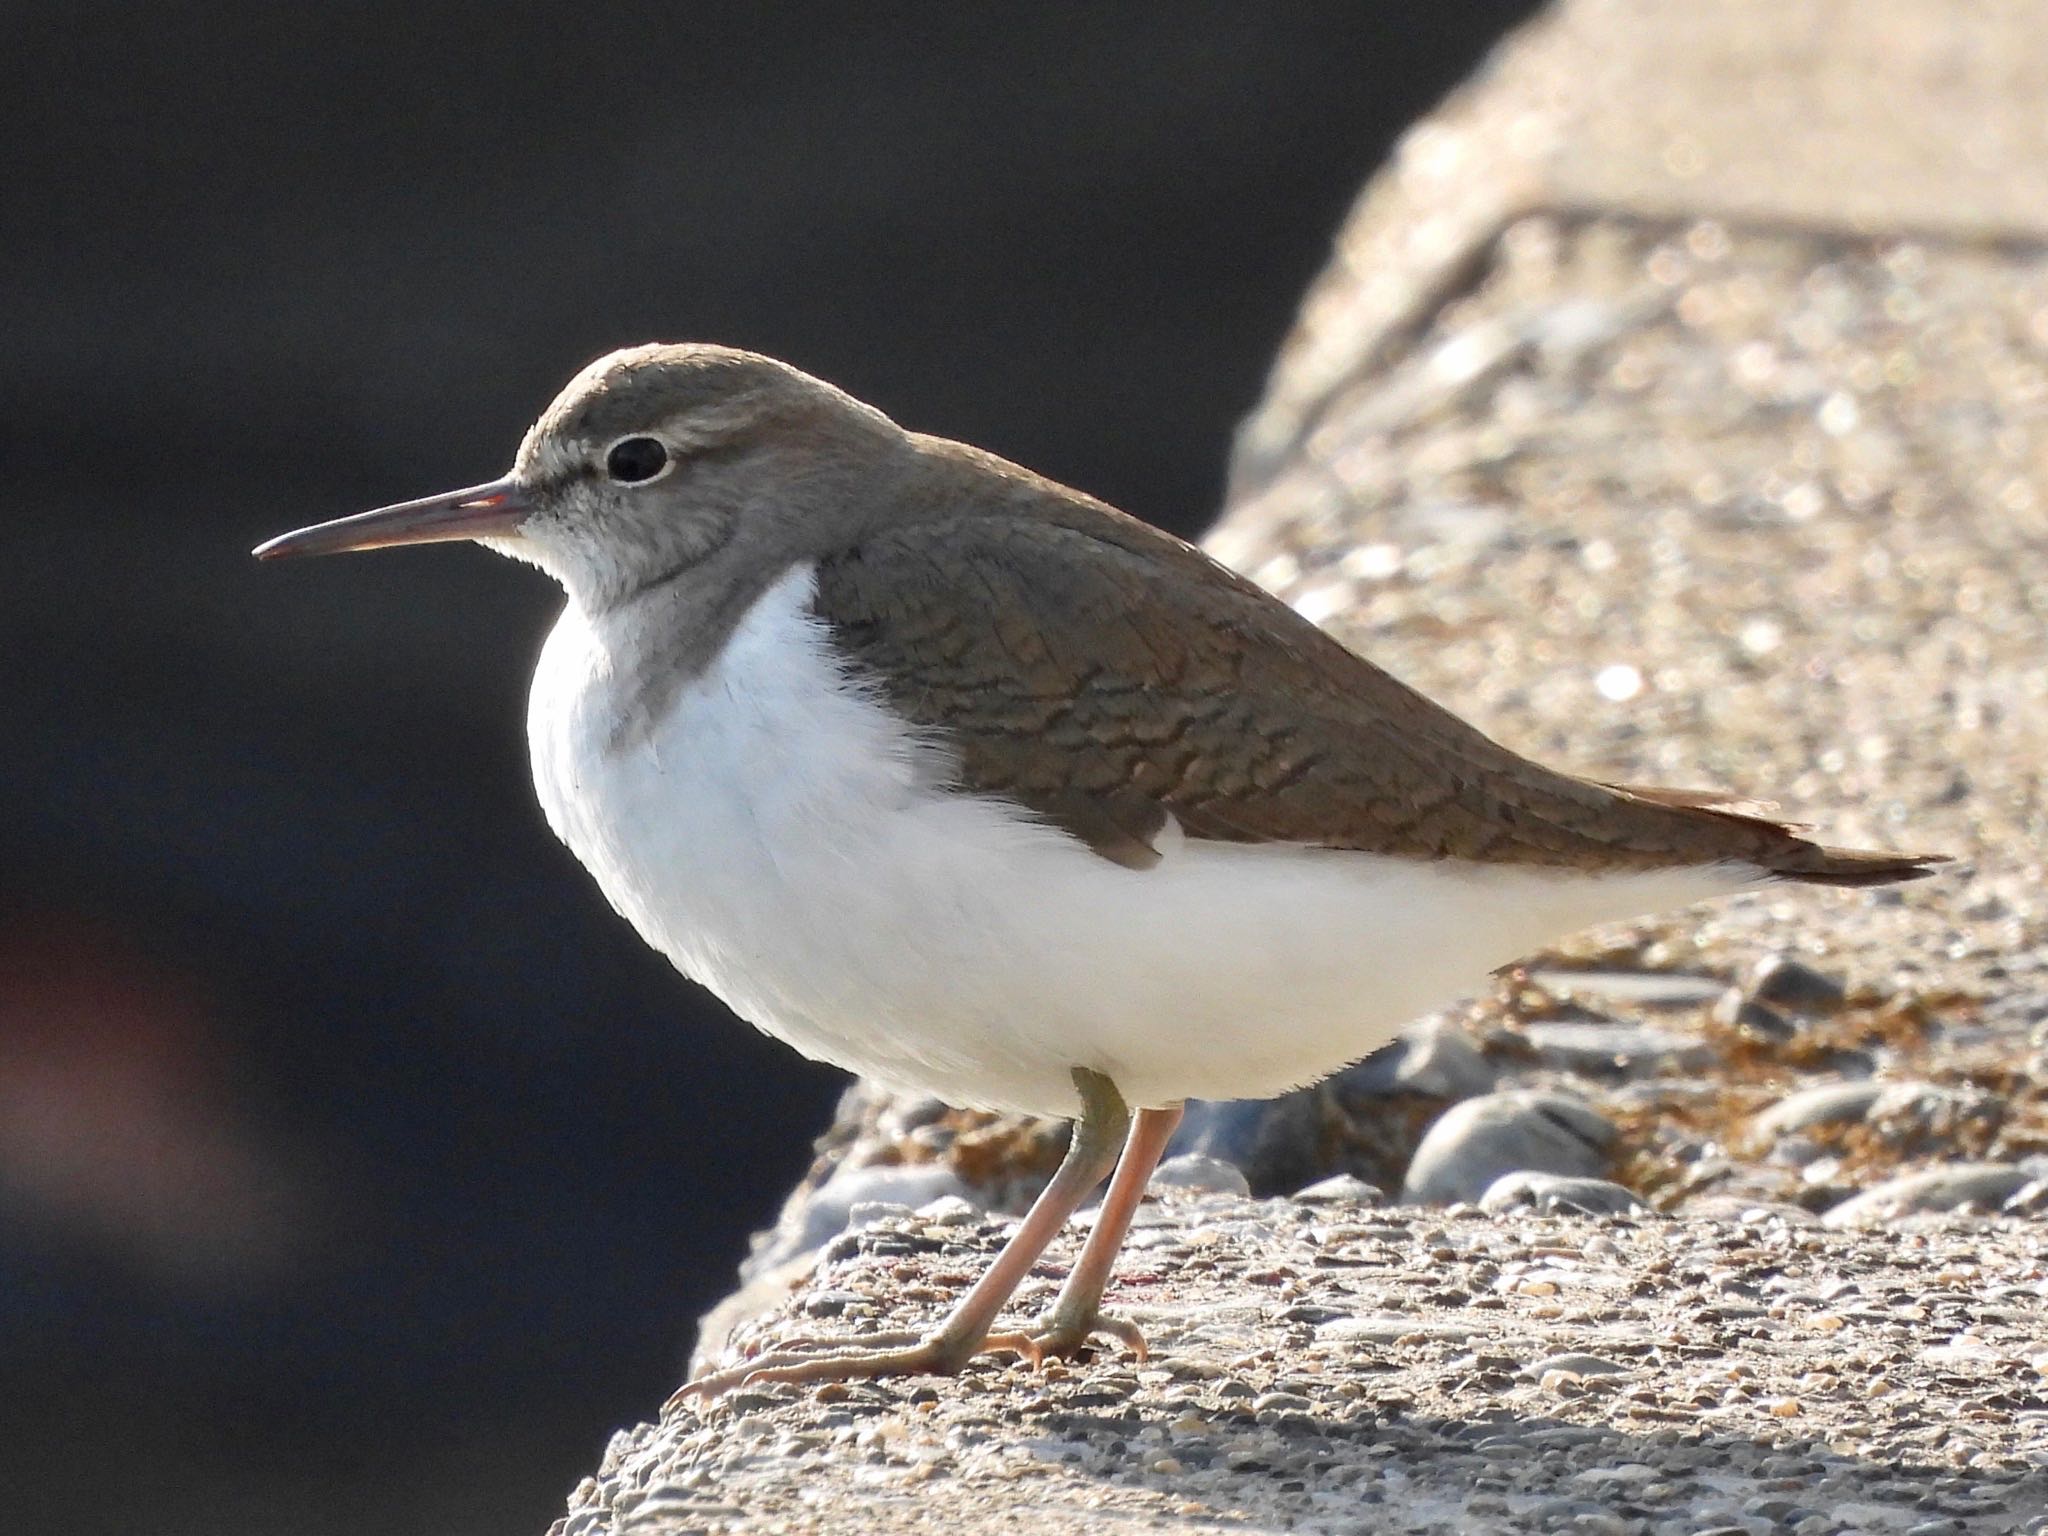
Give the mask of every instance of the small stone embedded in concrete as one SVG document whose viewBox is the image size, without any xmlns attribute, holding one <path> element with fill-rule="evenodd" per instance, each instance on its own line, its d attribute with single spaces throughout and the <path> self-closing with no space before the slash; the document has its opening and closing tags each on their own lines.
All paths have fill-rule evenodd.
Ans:
<svg viewBox="0 0 2048 1536">
<path fill-rule="evenodd" d="M 1540 1065 L 1595 1076 L 1696 1072 L 1714 1062 L 1715 1048 L 1696 1035 L 1647 1025 L 1629 1025 L 1610 1020 L 1562 1019 L 1532 1021 L 1522 1026 L 1522 1032 Z"/>
<path fill-rule="evenodd" d="M 1348 1204 L 1375 1207 L 1385 1204 L 1386 1194 L 1376 1186 L 1349 1174 L 1338 1174 L 1315 1182 L 1296 1191 L 1293 1197 L 1296 1201 L 1311 1204 Z"/>
<path fill-rule="evenodd" d="M 819 1318 L 838 1317 L 865 1299 L 857 1293 L 825 1287 L 813 1287 L 806 1290 L 798 1304 L 805 1315 Z"/>
<path fill-rule="evenodd" d="M 1801 1206 L 1782 1201 L 1764 1201 L 1740 1195 L 1710 1191 L 1684 1198 L 1671 1209 L 1670 1214 L 1686 1218 L 1731 1222 L 1747 1227 L 1774 1225 L 1793 1226 L 1818 1226 L 1822 1217 Z"/>
<path fill-rule="evenodd" d="M 1586 1177 L 1601 1172 L 1614 1131 L 1607 1120 L 1580 1098 L 1553 1092 L 1512 1090 L 1493 1093 L 1452 1106 L 1432 1125 L 1412 1159 L 1402 1192 L 1403 1200 L 1420 1203 L 1477 1202 L 1502 1175 L 1525 1170 Z"/>
<path fill-rule="evenodd" d="M 1479 1199 L 1479 1207 L 1491 1215 L 1524 1208 L 1546 1214 L 1618 1215 L 1645 1212 L 1650 1208 L 1633 1192 L 1613 1181 L 1583 1176 L 1567 1176 L 1521 1170 L 1498 1177 Z"/>
<path fill-rule="evenodd" d="M 1821 972 L 1797 958 L 1776 952 L 1759 960 L 1746 979 L 1744 991 L 1759 1003 L 1803 1013 L 1828 1013 L 1840 1008 L 1846 1000 L 1846 988 L 1840 979 Z"/>
<path fill-rule="evenodd" d="M 1251 1192 L 1243 1171 L 1228 1162 L 1200 1153 L 1188 1153 L 1163 1161 L 1154 1172 L 1150 1181 L 1153 1187 L 1246 1196 Z"/>
<path fill-rule="evenodd" d="M 1316 1147 L 1328 1083 L 1265 1100 L 1190 1101 L 1168 1149 L 1168 1158 L 1191 1153 L 1204 1154 L 1237 1167 L 1252 1186 L 1266 1193 L 1294 1188 L 1328 1170 L 1319 1167 Z"/>
<path fill-rule="evenodd" d="M 852 1232 L 886 1223 L 907 1223 L 915 1217 L 915 1210 L 904 1202 L 885 1199 L 865 1199 L 852 1202 L 846 1212 L 846 1231 Z"/>
<path fill-rule="evenodd" d="M 1308 1397 L 1289 1392 L 1276 1391 L 1262 1394 L 1253 1401 L 1252 1408 L 1255 1413 L 1292 1411 L 1303 1412 L 1310 1410 L 1314 1405 Z"/>
<path fill-rule="evenodd" d="M 1784 1016 L 1771 1007 L 1744 994 L 1740 989 L 1730 988 L 1718 1000 L 1711 1014 L 1713 1023 L 1740 1036 L 1749 1042 L 1767 1047 L 1779 1047 L 1797 1038 L 1798 1030 Z"/>
<path fill-rule="evenodd" d="M 2007 1215 L 2029 1217 L 2040 1217 L 2048 1214 L 2048 1179 L 2033 1178 L 2007 1198 L 2001 1205 L 2000 1210 Z"/>
<path fill-rule="evenodd" d="M 771 1237 L 750 1260 L 750 1268 L 758 1274 L 815 1250 L 847 1229 L 896 1216 L 910 1216 L 915 1208 L 946 1197 L 963 1199 L 969 1192 L 957 1173 L 945 1163 L 841 1167 L 829 1180 L 783 1214 Z"/>
<path fill-rule="evenodd" d="M 980 1220 L 985 1213 L 971 1202 L 955 1195 L 947 1194 L 918 1207 L 914 1213 L 918 1219 L 928 1225 L 941 1227 L 966 1225 Z"/>
<path fill-rule="evenodd" d="M 1788 1095 L 1758 1112 L 1750 1121 L 1751 1133 L 1767 1142 L 1788 1134 L 1863 1118 L 1888 1085 L 1874 1080 L 1821 1083 Z"/>
<path fill-rule="evenodd" d="M 1455 1101 L 1489 1092 L 1497 1084 L 1497 1068 L 1484 1057 L 1466 1029 L 1445 1019 L 1436 1018 L 1410 1028 L 1397 1039 L 1331 1079 L 1330 1087 L 1340 1100 L 1348 1102 L 1362 1095 L 1414 1094 Z"/>
<path fill-rule="evenodd" d="M 1529 971 L 1530 979 L 1552 995 L 1589 996 L 1645 1009 L 1660 1010 L 1688 1010 L 1712 1003 L 1725 988 L 1725 983 L 1716 977 L 1692 973 L 1611 969 L 1597 966 L 1578 969 L 1535 967 Z"/>
<path fill-rule="evenodd" d="M 1565 1372 L 1580 1376 L 1623 1374 L 1630 1368 L 1626 1365 L 1602 1356 L 1581 1352 L 1568 1352 L 1545 1357 L 1526 1367 L 1526 1374 L 1539 1379 L 1551 1371 Z M 1610 1480 L 1619 1479 L 1620 1473 L 1608 1473 Z"/>
<path fill-rule="evenodd" d="M 2018 1165 L 1995 1163 L 1944 1164 L 1901 1175 L 1865 1191 L 1830 1209 L 1823 1218 L 1829 1227 L 1877 1223 L 1919 1213 L 1954 1211 L 1965 1206 L 1992 1211 L 2030 1182 L 2030 1174 Z"/>
<path fill-rule="evenodd" d="M 1996 1126 L 2004 1117 L 2006 1103 L 2001 1095 L 1973 1085 L 1953 1086 L 1915 1081 L 1889 1083 L 1869 1109 L 1867 1119 L 1873 1135 L 1888 1146 L 1917 1148 L 1961 1141 L 1970 1125 Z"/>
</svg>

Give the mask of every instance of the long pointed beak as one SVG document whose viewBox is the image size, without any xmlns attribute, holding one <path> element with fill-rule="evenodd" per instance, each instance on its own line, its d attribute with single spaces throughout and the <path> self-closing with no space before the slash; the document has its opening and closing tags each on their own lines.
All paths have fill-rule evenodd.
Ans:
<svg viewBox="0 0 2048 1536">
<path fill-rule="evenodd" d="M 263 542 L 252 553 L 263 560 L 365 550 L 405 544 L 467 540 L 513 534 L 532 509 L 531 498 L 517 481 L 509 476 L 492 482 L 384 507 L 297 530 Z"/>
</svg>

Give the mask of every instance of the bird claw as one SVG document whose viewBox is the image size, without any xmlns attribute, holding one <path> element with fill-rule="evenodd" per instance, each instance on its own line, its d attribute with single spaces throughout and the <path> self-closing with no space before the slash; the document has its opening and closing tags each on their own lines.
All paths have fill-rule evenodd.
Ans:
<svg viewBox="0 0 2048 1536">
<path fill-rule="evenodd" d="M 807 1339 L 685 1383 L 664 1404 L 664 1415 L 695 1396 L 708 1402 L 740 1386 L 768 1383 L 809 1384 L 914 1375 L 954 1375 L 976 1354 L 997 1346 L 991 1341 L 961 1342 L 943 1335 L 891 1334 L 862 1339 L 832 1340 Z M 839 1353 L 815 1353 L 812 1348 L 836 1348 Z M 892 1347 L 905 1338 L 909 1347 Z"/>
<path fill-rule="evenodd" d="M 836 1340 L 806 1336 L 779 1342 L 774 1350 L 684 1383 L 664 1404 L 665 1415 L 695 1397 L 708 1402 L 742 1386 L 770 1383 L 812 1384 L 911 1375 L 954 1375 L 976 1354 L 1012 1352 L 1037 1369 L 1049 1359 L 1074 1357 L 1099 1335 L 1122 1342 L 1141 1363 L 1149 1354 L 1141 1330 L 1126 1318 L 1092 1311 L 1067 1319 L 1054 1312 L 1024 1330 L 992 1334 L 966 1343 L 943 1334 L 883 1333 L 860 1338 Z"/>
<path fill-rule="evenodd" d="M 1072 1358 L 1090 1345 L 1097 1336 L 1105 1336 L 1123 1344 L 1140 1364 L 1147 1360 L 1150 1353 L 1142 1332 L 1132 1321 L 1117 1315 L 1092 1311 L 1084 1315 L 1064 1319 L 1056 1312 L 1041 1319 L 1026 1330 L 989 1336 L 982 1348 L 1012 1350 L 1038 1369 L 1048 1360 Z"/>
<path fill-rule="evenodd" d="M 1041 1368 L 1045 1362 L 1045 1353 L 1033 1333 L 1020 1331 L 993 1333 L 984 1341 L 983 1348 L 988 1351 L 1005 1351 L 1013 1353 L 1034 1369 Z"/>
</svg>

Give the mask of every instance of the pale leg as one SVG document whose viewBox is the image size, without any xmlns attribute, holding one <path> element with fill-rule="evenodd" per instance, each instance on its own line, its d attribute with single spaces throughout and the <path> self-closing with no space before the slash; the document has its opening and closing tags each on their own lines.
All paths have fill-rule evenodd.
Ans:
<svg viewBox="0 0 2048 1536">
<path fill-rule="evenodd" d="M 1141 1361 L 1148 1353 L 1142 1333 L 1127 1319 L 1104 1314 L 1099 1307 L 1109 1276 L 1151 1175 L 1184 1113 L 1179 1105 L 1168 1108 L 1140 1110 L 1132 1123 L 1126 1146 L 1080 1256 L 1049 1311 L 1025 1332 L 990 1338 L 989 1347 L 1007 1346 L 1036 1358 L 1074 1354 L 1097 1333 L 1110 1335 L 1126 1344 Z"/>
<path fill-rule="evenodd" d="M 997 1315 L 1061 1227 L 1110 1170 L 1131 1115 L 1114 1085 L 1101 1075 L 1078 1067 L 1073 1074 L 1083 1102 L 1068 1151 L 1055 1175 L 992 1264 L 935 1331 L 906 1348 L 879 1348 L 876 1341 L 853 1337 L 840 1342 L 840 1352 L 824 1354 L 779 1351 L 688 1382 L 670 1400 L 670 1406 L 691 1395 L 716 1396 L 746 1381 L 813 1382 L 911 1374 L 952 1374 L 984 1348 Z"/>
</svg>

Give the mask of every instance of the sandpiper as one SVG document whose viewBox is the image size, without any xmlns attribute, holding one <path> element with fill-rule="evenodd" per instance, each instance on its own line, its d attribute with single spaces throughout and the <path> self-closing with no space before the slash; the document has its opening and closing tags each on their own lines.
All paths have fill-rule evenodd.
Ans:
<svg viewBox="0 0 2048 1536">
<path fill-rule="evenodd" d="M 1099 1305 L 1130 1218 L 1187 1098 L 1269 1097 L 1353 1062 L 1501 966 L 1578 928 L 1780 881 L 1860 887 L 1925 876 L 1934 857 L 1828 848 L 1715 794 L 1606 785 L 1537 765 L 1464 724 L 1197 549 L 1095 500 L 970 446 L 908 431 L 840 390 L 765 356 L 711 345 L 651 345 L 613 353 L 582 371 L 533 426 L 504 478 L 292 532 L 257 549 L 266 558 L 465 538 L 542 567 L 569 595 L 535 675 L 527 724 L 535 782 L 546 819 L 639 934 L 746 1019 L 816 1059 L 953 1102 L 1075 1119 L 1068 1156 L 990 1269 L 932 1331 L 779 1350 L 685 1386 L 708 1395 L 753 1378 L 802 1381 L 955 1370 L 980 1350 L 1070 1354 L 1101 1333 L 1144 1351 L 1137 1329 Z M 1094 1228 L 1049 1313 L 1000 1332 L 997 1315 L 1060 1226 L 1113 1169 Z"/>
</svg>

